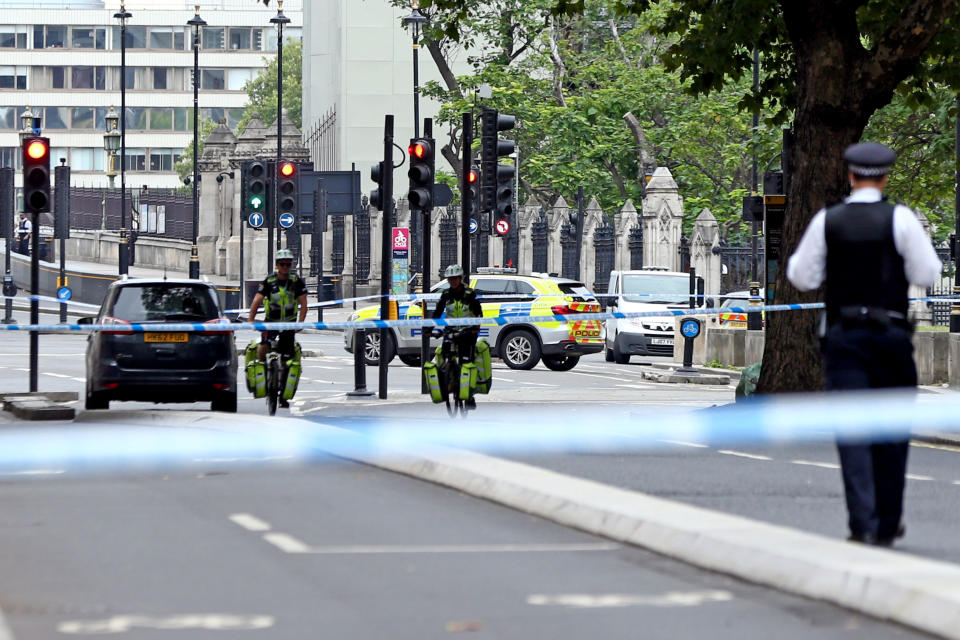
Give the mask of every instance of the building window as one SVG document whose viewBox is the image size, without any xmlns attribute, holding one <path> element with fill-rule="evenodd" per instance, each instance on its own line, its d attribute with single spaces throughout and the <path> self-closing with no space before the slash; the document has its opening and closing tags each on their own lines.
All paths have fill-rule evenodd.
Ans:
<svg viewBox="0 0 960 640">
<path fill-rule="evenodd" d="M 203 27 L 202 32 L 202 48 L 208 50 L 220 50 L 224 49 L 224 27 Z"/>
<path fill-rule="evenodd" d="M 151 27 L 150 32 L 150 49 L 175 50 L 182 51 L 185 47 L 184 29 L 182 28 Z"/>
<path fill-rule="evenodd" d="M 167 89 L 167 75 L 168 69 L 165 67 L 155 67 L 153 70 L 153 89 Z"/>
<path fill-rule="evenodd" d="M 52 25 L 44 27 L 43 25 L 35 25 L 34 30 L 34 49 L 51 48 L 63 48 L 67 46 L 67 27 L 59 25 Z"/>
<path fill-rule="evenodd" d="M 50 67 L 50 87 L 54 89 L 66 89 L 66 67 L 58 66 L 56 67 Z"/>
<path fill-rule="evenodd" d="M 201 129 L 202 127 L 202 121 L 209 120 L 217 123 L 225 117 L 225 109 L 217 107 L 215 108 L 201 108 L 200 113 Z"/>
<path fill-rule="evenodd" d="M 143 108 L 127 107 L 126 110 L 126 121 L 125 125 L 127 130 L 147 130 L 147 109 Z"/>
<path fill-rule="evenodd" d="M 71 149 L 70 160 L 70 166 L 73 171 L 94 171 L 98 170 L 97 163 L 98 156 L 100 160 L 100 168 L 102 170 L 104 153 L 102 149 L 88 148 L 79 148 L 75 147 Z"/>
<path fill-rule="evenodd" d="M 71 68 L 71 85 L 73 89 L 94 89 L 103 90 L 105 86 L 105 70 L 103 67 L 81 66 L 75 66 Z"/>
<path fill-rule="evenodd" d="M 0 129 L 19 130 L 19 114 L 16 107 L 0 107 Z M 0 165 L 1 166 L 10 166 L 8 165 Z"/>
<path fill-rule="evenodd" d="M 173 129 L 173 108 L 150 108 L 150 130 L 155 131 L 169 131 Z"/>
<path fill-rule="evenodd" d="M 0 166 L 13 168 L 16 170 L 20 170 L 22 149 L 19 147 L 15 147 L 11 148 L 0 148 Z"/>
<path fill-rule="evenodd" d="M 256 51 L 262 51 L 264 42 L 263 37 L 263 28 L 252 28 L 252 49 Z"/>
<path fill-rule="evenodd" d="M 253 73 L 251 69 L 228 69 L 228 78 L 227 89 L 235 91 L 240 91 L 244 89 L 245 84 L 253 78 Z"/>
<path fill-rule="evenodd" d="M 68 130 L 69 114 L 70 109 L 66 107 L 47 107 L 44 111 L 44 118 L 42 124 L 44 129 L 57 130 Z"/>
<path fill-rule="evenodd" d="M 12 48 L 27 49 L 27 29 L 26 25 L 17 25 L 13 26 L 7 25 L 0 25 L 0 48 Z"/>
<path fill-rule="evenodd" d="M 168 149 L 151 149 L 150 156 L 150 171 L 173 171 L 175 150 L 167 148 Z"/>
<path fill-rule="evenodd" d="M 201 81 L 200 88 L 206 90 L 223 90 L 225 87 L 224 76 L 225 74 L 223 69 L 201 69 Z"/>
<path fill-rule="evenodd" d="M 174 131 L 192 131 L 192 109 L 184 108 L 175 108 L 173 116 L 174 120 Z"/>
<path fill-rule="evenodd" d="M 126 48 L 131 49 L 146 48 L 147 44 L 147 32 L 146 27 L 140 26 L 132 26 L 128 25 L 126 28 Z M 118 26 L 112 26 L 112 48 L 115 50 L 121 50 L 121 28 Z"/>
<path fill-rule="evenodd" d="M 226 111 L 227 126 L 232 129 L 236 129 L 236 128 L 243 116 L 245 109 L 243 108 L 228 108 Z"/>
<path fill-rule="evenodd" d="M 71 46 L 74 48 L 99 49 L 105 49 L 106 30 L 102 27 L 79 27 L 75 26 L 71 28 Z"/>
<path fill-rule="evenodd" d="M 124 158 L 124 168 L 128 171 L 145 171 L 145 149 L 138 149 L 126 148 L 126 155 Z"/>
<path fill-rule="evenodd" d="M 26 90 L 26 67 L 0 66 L 0 88 Z"/>
<path fill-rule="evenodd" d="M 72 109 L 71 116 L 71 125 L 72 129 L 86 129 L 91 130 L 95 129 L 95 111 L 93 107 L 77 107 Z"/>
<path fill-rule="evenodd" d="M 231 28 L 228 30 L 229 44 L 229 48 L 233 50 L 251 50 L 251 29 L 248 27 L 242 27 L 240 28 Z"/>
</svg>

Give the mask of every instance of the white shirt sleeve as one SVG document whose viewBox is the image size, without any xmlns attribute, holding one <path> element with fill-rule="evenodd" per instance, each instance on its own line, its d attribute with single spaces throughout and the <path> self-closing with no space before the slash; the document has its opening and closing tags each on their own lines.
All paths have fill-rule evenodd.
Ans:
<svg viewBox="0 0 960 640">
<path fill-rule="evenodd" d="M 893 224 L 894 243 L 897 250 L 904 260 L 904 269 L 906 278 L 910 284 L 923 287 L 931 287 L 941 275 L 942 265 L 922 225 L 914 213 L 907 207 L 903 205 L 897 205 L 894 211 Z"/>
<path fill-rule="evenodd" d="M 825 278 L 827 250 L 825 236 L 825 209 L 820 209 L 810 222 L 795 251 L 788 260 L 786 276 L 799 291 L 807 291 L 815 289 L 821 285 Z"/>
</svg>

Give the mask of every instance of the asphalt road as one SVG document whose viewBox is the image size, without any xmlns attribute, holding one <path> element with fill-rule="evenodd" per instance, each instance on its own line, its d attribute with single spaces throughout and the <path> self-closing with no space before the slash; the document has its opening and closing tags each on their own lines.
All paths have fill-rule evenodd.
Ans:
<svg viewBox="0 0 960 640">
<path fill-rule="evenodd" d="M 208 637 L 211 627 L 273 638 L 338 637 L 436 638 L 473 630 L 492 638 L 637 638 L 768 638 L 773 632 L 785 638 L 924 637 L 829 606 L 754 587 L 412 479 L 349 463 L 290 469 L 273 462 L 255 470 L 234 468 L 229 462 L 213 461 L 195 473 L 94 478 L 55 471 L 0 478 L 0 545 L 9 552 L 0 555 L 0 605 L 13 638 L 49 638 L 114 630 L 137 638 Z M 573 474 L 734 513 L 833 534 L 843 530 L 837 471 L 791 461 L 836 462 L 830 447 L 794 448 L 776 452 L 720 451 L 687 443 L 665 454 L 535 456 L 533 463 Z M 570 372 L 514 371 L 495 363 L 494 393 L 480 402 L 527 409 L 541 403 L 565 403 L 586 414 L 611 402 L 703 408 L 732 400 L 732 387 L 675 386 L 642 381 L 639 366 L 617 367 L 596 354 Z M 336 334 L 300 334 L 305 348 L 324 351 L 324 356 L 308 359 L 292 414 L 344 426 L 360 415 L 442 417 L 444 411 L 419 397 L 419 372 L 396 362 L 390 369 L 391 402 L 345 400 L 344 393 L 353 388 L 350 360 Z M 914 448 L 911 472 L 936 479 L 911 482 L 908 500 L 911 551 L 952 559 L 951 535 L 939 547 L 920 544 L 952 526 L 955 452 Z M 40 390 L 83 390 L 83 337 L 74 335 L 41 337 Z M 26 390 L 26 335 L 4 334 L 0 336 L 0 389 Z M 104 416 L 107 425 L 122 424 L 123 411 L 156 409 L 147 403 L 116 403 Z M 241 396 L 239 422 L 265 413 L 265 403 Z M 159 410 L 207 410 L 203 405 L 159 405 Z M 375 369 L 369 369 L 371 388 L 376 386 Z"/>
</svg>

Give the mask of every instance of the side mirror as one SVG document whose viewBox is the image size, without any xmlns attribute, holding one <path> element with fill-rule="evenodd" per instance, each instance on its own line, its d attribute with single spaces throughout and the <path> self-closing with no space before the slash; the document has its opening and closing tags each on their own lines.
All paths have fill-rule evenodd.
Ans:
<svg viewBox="0 0 960 640">
<path fill-rule="evenodd" d="M 95 322 L 96 316 L 85 316 L 87 317 L 82 317 L 77 320 L 77 324 L 82 325 L 91 325 Z"/>
<path fill-rule="evenodd" d="M 710 297 L 706 297 L 705 302 L 706 308 L 711 309 L 715 308 L 715 302 L 714 298 Z"/>
<path fill-rule="evenodd" d="M 606 307 L 611 308 L 616 308 L 618 305 L 618 300 L 615 296 L 611 298 L 605 298 L 606 302 L 605 303 Z"/>
</svg>

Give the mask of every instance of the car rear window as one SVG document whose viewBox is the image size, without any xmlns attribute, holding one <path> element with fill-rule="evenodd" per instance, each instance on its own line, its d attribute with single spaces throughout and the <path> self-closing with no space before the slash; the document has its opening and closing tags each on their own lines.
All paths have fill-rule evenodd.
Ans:
<svg viewBox="0 0 960 640">
<path fill-rule="evenodd" d="M 121 287 L 107 315 L 130 322 L 163 321 L 204 321 L 219 318 L 219 309 L 209 287 L 177 284 L 153 284 L 149 285 L 133 285 Z"/>
<path fill-rule="evenodd" d="M 577 296 L 583 299 L 592 298 L 594 297 L 592 292 L 582 283 L 576 282 L 561 282 L 557 285 L 563 293 L 570 295 Z"/>
</svg>

